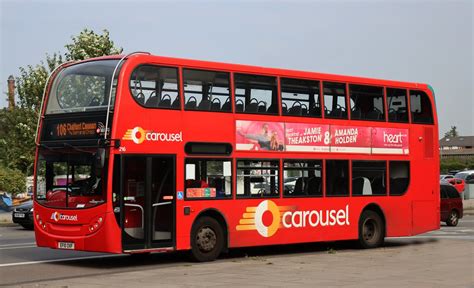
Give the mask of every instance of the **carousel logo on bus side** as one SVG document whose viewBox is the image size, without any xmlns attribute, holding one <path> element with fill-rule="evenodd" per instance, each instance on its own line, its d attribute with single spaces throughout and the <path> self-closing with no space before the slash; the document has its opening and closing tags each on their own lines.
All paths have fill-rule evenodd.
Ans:
<svg viewBox="0 0 474 288">
<path fill-rule="evenodd" d="M 56 211 L 51 214 L 51 218 L 50 219 L 55 221 L 56 222 L 60 221 L 58 220 L 69 221 L 78 221 L 78 215 L 68 215 L 62 214 Z"/>
<path fill-rule="evenodd" d="M 145 141 L 164 142 L 182 142 L 182 132 L 176 133 L 171 133 L 155 132 L 150 130 L 146 130 L 141 127 L 137 127 L 127 130 L 122 138 L 124 140 L 131 140 L 136 144 L 140 144 Z"/>
<path fill-rule="evenodd" d="M 349 204 L 344 209 L 318 210 L 312 210 L 304 211 L 298 210 L 293 206 L 277 206 L 272 200 L 266 200 L 261 202 L 257 207 L 247 207 L 235 230 L 239 231 L 250 230 L 256 230 L 262 237 L 271 237 L 281 228 L 303 228 L 309 226 L 313 227 L 322 226 L 341 226 L 350 225 L 349 220 Z"/>
</svg>

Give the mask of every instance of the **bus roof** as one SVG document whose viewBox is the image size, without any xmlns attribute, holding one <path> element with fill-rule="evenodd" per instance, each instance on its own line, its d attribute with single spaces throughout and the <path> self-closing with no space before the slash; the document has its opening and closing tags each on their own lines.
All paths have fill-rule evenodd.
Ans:
<svg viewBox="0 0 474 288">
<path fill-rule="evenodd" d="M 274 68 L 241 64 L 219 62 L 180 58 L 152 55 L 145 52 L 140 54 L 129 55 L 130 59 L 137 58 L 144 58 L 143 62 L 159 64 L 185 66 L 193 68 L 216 70 L 221 70 L 245 73 L 251 73 L 277 76 L 300 78 L 316 79 L 320 80 L 342 82 L 348 82 L 383 86 L 406 87 L 404 88 L 418 89 L 422 88 L 432 90 L 428 88 L 428 84 L 422 83 L 401 81 L 366 77 L 353 76 L 315 72 L 278 68 Z M 99 60 L 116 59 L 120 59 L 127 55 L 110 55 L 87 59 L 80 62 L 86 62 Z"/>
</svg>

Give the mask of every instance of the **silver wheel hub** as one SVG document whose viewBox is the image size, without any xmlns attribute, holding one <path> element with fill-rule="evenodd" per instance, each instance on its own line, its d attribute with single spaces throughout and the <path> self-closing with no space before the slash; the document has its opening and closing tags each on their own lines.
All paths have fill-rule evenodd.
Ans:
<svg viewBox="0 0 474 288">
<path fill-rule="evenodd" d="M 208 252 L 212 251 L 215 247 L 217 242 L 217 237 L 214 230 L 213 230 L 209 227 L 202 227 L 198 232 L 196 236 L 196 243 L 199 249 L 204 252 Z"/>
<path fill-rule="evenodd" d="M 456 212 L 452 212 L 451 215 L 450 219 L 452 223 L 456 223 L 457 219 L 457 215 Z"/>
<path fill-rule="evenodd" d="M 376 226 L 377 226 L 374 220 L 370 219 L 368 219 L 364 222 L 363 229 L 363 239 L 369 242 L 374 240 L 377 235 Z"/>
</svg>

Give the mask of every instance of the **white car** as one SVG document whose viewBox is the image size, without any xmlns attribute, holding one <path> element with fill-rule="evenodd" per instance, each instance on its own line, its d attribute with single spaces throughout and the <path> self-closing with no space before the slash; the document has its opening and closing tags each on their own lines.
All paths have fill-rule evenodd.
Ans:
<svg viewBox="0 0 474 288">
<path fill-rule="evenodd" d="M 448 179 L 455 178 L 453 177 L 455 176 L 446 174 L 444 175 L 440 175 L 440 181 L 446 180 Z"/>
<path fill-rule="evenodd" d="M 462 171 L 455 174 L 454 178 L 456 178 L 463 179 L 465 182 L 467 184 L 472 183 L 470 184 L 474 183 L 474 170 L 465 170 L 467 171 Z"/>
</svg>

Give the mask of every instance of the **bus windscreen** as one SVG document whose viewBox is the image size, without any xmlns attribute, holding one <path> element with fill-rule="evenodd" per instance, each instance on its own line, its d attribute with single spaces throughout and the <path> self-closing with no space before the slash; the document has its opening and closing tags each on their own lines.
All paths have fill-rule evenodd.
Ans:
<svg viewBox="0 0 474 288">
<path fill-rule="evenodd" d="M 89 111 L 106 110 L 109 101 L 110 87 L 114 70 L 119 60 L 99 60 L 74 65 L 67 67 L 60 72 L 54 81 L 48 100 L 46 114 L 54 114 L 78 112 Z"/>
<path fill-rule="evenodd" d="M 37 167 L 36 200 L 42 205 L 53 208 L 88 208 L 105 202 L 106 194 L 103 188 L 105 181 L 106 170 L 96 163 L 96 159 L 93 152 L 65 151 L 42 151 L 39 157 Z"/>
</svg>

